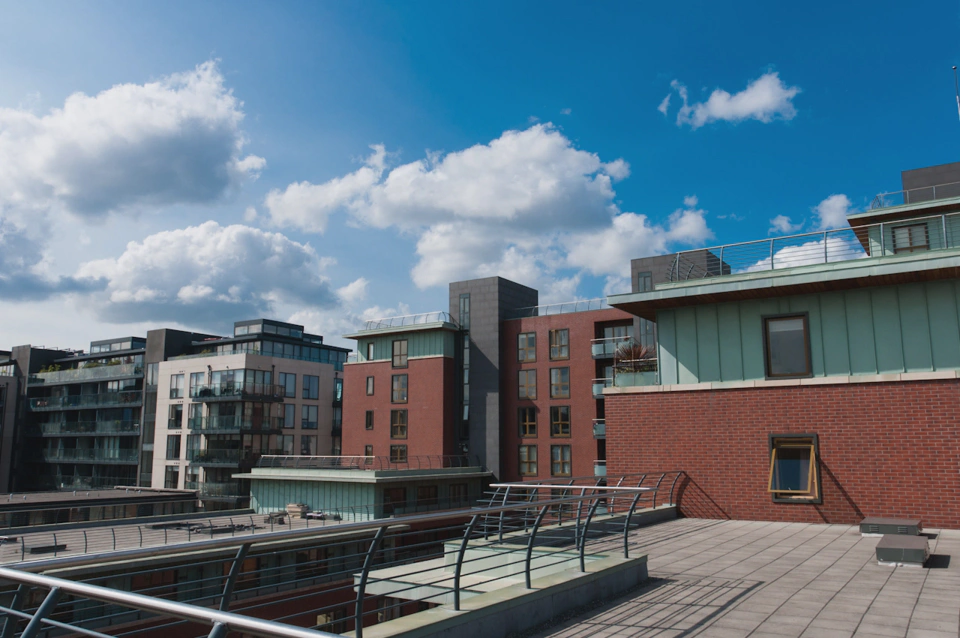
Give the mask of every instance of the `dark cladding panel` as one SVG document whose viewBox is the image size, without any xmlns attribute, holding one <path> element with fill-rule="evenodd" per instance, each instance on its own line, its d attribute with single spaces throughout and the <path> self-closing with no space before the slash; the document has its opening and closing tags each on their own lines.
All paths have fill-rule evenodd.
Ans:
<svg viewBox="0 0 960 638">
<path fill-rule="evenodd" d="M 904 204 L 913 203 L 960 196 L 960 162 L 951 163 L 904 171 L 901 172 L 902 187 L 904 191 Z"/>
</svg>

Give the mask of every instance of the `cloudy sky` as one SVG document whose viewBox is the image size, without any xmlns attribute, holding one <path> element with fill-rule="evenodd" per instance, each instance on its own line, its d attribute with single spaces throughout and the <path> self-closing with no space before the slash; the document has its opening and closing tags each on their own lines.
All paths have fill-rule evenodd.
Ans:
<svg viewBox="0 0 960 638">
<path fill-rule="evenodd" d="M 848 212 L 866 207 L 877 192 L 899 189 L 899 170 L 956 161 L 960 128 L 950 66 L 960 60 L 957 3 L 826 3 L 799 6 L 738 2 L 735 10 L 712 3 L 428 2 L 244 3 L 0 2 L 0 348 L 24 344 L 85 348 L 90 340 L 135 334 L 160 325 L 226 333 L 234 320 L 263 316 L 298 322 L 336 342 L 364 318 L 445 308 L 448 282 L 497 274 L 537 288 L 543 304 L 628 290 L 629 259 L 694 247 L 842 226 Z M 903 28 L 923 17 L 924 31 Z"/>
</svg>

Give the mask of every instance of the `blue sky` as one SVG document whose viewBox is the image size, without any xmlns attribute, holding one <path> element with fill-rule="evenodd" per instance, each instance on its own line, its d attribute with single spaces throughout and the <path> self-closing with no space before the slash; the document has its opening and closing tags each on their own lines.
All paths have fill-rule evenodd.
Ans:
<svg viewBox="0 0 960 638">
<path fill-rule="evenodd" d="M 222 332 L 235 320 L 261 315 L 298 321 L 334 340 L 366 317 L 445 308 L 449 280 L 499 274 L 539 288 L 544 303 L 624 290 L 628 258 L 835 225 L 846 211 L 865 207 L 877 192 L 899 189 L 899 170 L 954 161 L 960 132 L 950 67 L 957 62 L 957 3 L 761 3 L 703 3 L 367 2 L 254 3 L 0 2 L 0 305 L 0 347 L 24 343 L 82 347 L 90 340 L 172 325 Z"/>
</svg>

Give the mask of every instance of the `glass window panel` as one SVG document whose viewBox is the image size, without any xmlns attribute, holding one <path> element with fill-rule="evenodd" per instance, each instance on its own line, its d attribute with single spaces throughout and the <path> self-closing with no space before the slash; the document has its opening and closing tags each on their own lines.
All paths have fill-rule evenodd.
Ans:
<svg viewBox="0 0 960 638">
<path fill-rule="evenodd" d="M 807 324 L 805 317 L 789 317 L 785 318 L 770 318 L 766 320 L 767 336 L 767 360 L 768 376 L 774 377 L 789 376 L 802 376 L 810 373 L 810 367 L 808 347 Z"/>
</svg>

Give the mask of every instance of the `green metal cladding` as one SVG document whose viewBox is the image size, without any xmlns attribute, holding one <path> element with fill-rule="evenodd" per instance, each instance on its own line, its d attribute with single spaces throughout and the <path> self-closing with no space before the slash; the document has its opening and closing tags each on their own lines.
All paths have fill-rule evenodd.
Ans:
<svg viewBox="0 0 960 638">
<path fill-rule="evenodd" d="M 815 377 L 933 371 L 960 369 L 960 281 L 936 281 L 835 292 L 704 305 L 660 311 L 657 316 L 660 384 L 682 384 L 765 379 L 762 324 L 762 316 L 790 313 L 808 313 L 812 370 Z"/>
<path fill-rule="evenodd" d="M 392 356 L 392 342 L 399 340 L 406 339 L 408 343 L 408 357 L 439 356 L 453 357 L 455 353 L 454 332 L 447 330 L 431 330 L 429 331 L 413 331 L 379 336 L 363 337 L 357 340 L 358 361 L 367 361 L 367 344 L 372 341 L 374 345 L 374 360 L 390 360 Z"/>
</svg>

